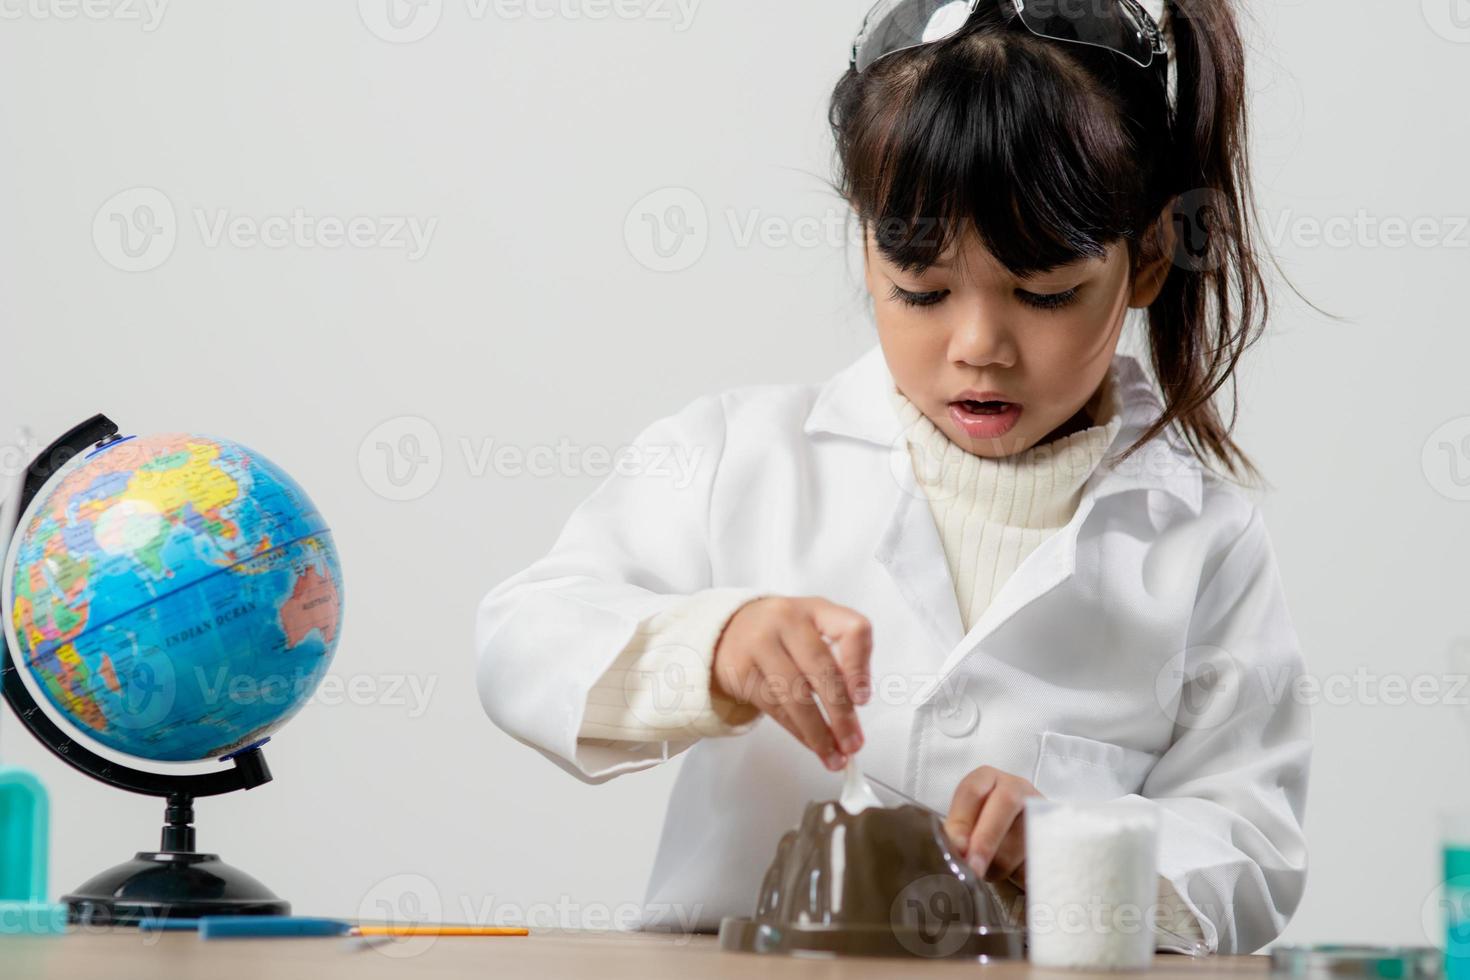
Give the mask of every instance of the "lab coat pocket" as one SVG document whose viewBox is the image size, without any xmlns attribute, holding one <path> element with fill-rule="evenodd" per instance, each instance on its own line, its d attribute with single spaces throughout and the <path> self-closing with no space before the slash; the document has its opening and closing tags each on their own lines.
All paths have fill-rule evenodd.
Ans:
<svg viewBox="0 0 1470 980">
<path fill-rule="evenodd" d="M 1149 772 L 1159 757 L 1154 753 L 1125 747 L 1114 743 L 1046 730 L 1042 735 L 1039 757 L 1032 783 L 1043 796 L 1053 799 L 1082 802 L 1111 799 L 1139 792 Z"/>
</svg>

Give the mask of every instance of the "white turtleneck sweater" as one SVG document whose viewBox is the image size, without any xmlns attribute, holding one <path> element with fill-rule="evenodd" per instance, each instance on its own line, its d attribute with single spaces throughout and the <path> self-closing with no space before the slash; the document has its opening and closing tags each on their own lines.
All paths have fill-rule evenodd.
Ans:
<svg viewBox="0 0 1470 980">
<path fill-rule="evenodd" d="M 997 459 L 978 456 L 957 445 L 895 387 L 890 392 L 891 402 L 902 423 L 918 483 L 926 494 L 948 563 L 964 628 L 968 631 L 1023 560 L 1074 516 L 1084 485 L 1108 451 L 1121 426 L 1111 371 L 1085 408 L 1094 425 L 1010 457 Z"/>
<path fill-rule="evenodd" d="M 954 443 L 895 387 L 889 392 L 892 405 L 902 423 L 917 482 L 926 494 L 948 565 L 964 629 L 969 631 L 1019 565 L 1043 542 L 1073 518 L 1085 483 L 1106 455 L 1122 425 L 1112 370 L 1084 409 L 1094 425 L 1010 457 L 995 459 L 977 456 Z M 612 666 L 590 691 L 578 740 L 588 743 L 651 743 L 744 733 L 755 723 L 759 711 L 712 694 L 710 676 L 714 650 L 726 623 L 740 607 L 763 593 L 742 589 L 710 589 L 695 594 L 643 622 Z M 1199 923 L 1162 876 L 1158 895 L 1170 928 L 1193 940 L 1203 938 Z"/>
</svg>

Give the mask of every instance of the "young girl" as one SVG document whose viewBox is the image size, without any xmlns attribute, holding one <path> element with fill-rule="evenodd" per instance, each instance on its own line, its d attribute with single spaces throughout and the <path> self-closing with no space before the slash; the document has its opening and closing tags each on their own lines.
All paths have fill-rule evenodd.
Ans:
<svg viewBox="0 0 1470 980">
<path fill-rule="evenodd" d="M 1159 815 L 1159 910 L 1171 931 L 1223 952 L 1251 952 L 1277 936 L 1299 903 L 1307 865 L 1302 825 L 1311 741 L 1306 707 L 1287 695 L 1303 668 L 1260 510 L 1237 480 L 1254 472 L 1213 402 L 1265 322 L 1265 291 L 1253 248 L 1241 37 L 1225 0 L 1168 0 L 1161 23 L 1127 0 L 968 0 L 884 0 L 870 13 L 830 105 L 844 195 L 861 220 L 879 344 L 822 386 L 751 386 L 701 398 L 640 434 L 638 460 L 681 458 L 693 467 L 619 468 L 571 517 L 549 554 L 489 592 L 478 609 L 479 693 L 492 720 L 581 779 L 595 783 L 684 755 L 648 891 L 649 907 L 681 907 L 701 929 L 752 911 L 766 862 L 808 801 L 837 796 L 840 770 L 855 753 L 865 771 L 948 815 L 945 831 L 978 874 L 1024 883 L 1023 800 L 1143 799 Z M 1150 369 L 1116 349 L 1128 309 L 1144 311 Z"/>
</svg>

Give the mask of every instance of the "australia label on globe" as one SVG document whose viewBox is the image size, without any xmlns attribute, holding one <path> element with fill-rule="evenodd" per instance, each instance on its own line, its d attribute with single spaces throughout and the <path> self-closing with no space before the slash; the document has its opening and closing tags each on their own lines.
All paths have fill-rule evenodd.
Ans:
<svg viewBox="0 0 1470 980">
<path fill-rule="evenodd" d="M 66 466 L 29 507 L 11 550 L 12 618 L 21 660 L 47 699 L 75 726 L 109 748 L 150 760 L 185 761 L 218 757 L 267 736 L 304 705 L 328 669 L 340 633 L 343 595 L 340 565 L 330 531 L 303 489 L 273 463 L 240 444 L 201 435 L 175 433 L 123 439 Z"/>
</svg>

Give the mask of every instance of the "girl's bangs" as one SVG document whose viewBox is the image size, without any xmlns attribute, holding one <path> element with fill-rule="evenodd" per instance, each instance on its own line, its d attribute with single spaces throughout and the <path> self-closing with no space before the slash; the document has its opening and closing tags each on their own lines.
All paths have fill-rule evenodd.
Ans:
<svg viewBox="0 0 1470 980">
<path fill-rule="evenodd" d="M 883 255 L 901 268 L 919 272 L 946 256 L 958 237 L 972 228 L 982 245 L 1013 275 L 1024 277 L 1088 257 L 1101 257 L 1109 244 L 1133 233 L 1133 223 L 1126 207 L 1142 195 L 1136 175 L 1129 181 L 1129 148 L 1120 115 L 1100 97 L 1078 96 L 1083 87 L 1067 80 L 1066 65 L 1026 45 L 973 44 L 965 49 L 965 70 L 930 71 L 938 52 L 908 68 L 902 94 L 865 128 L 870 145 L 852 148 L 849 188 Z"/>
</svg>

